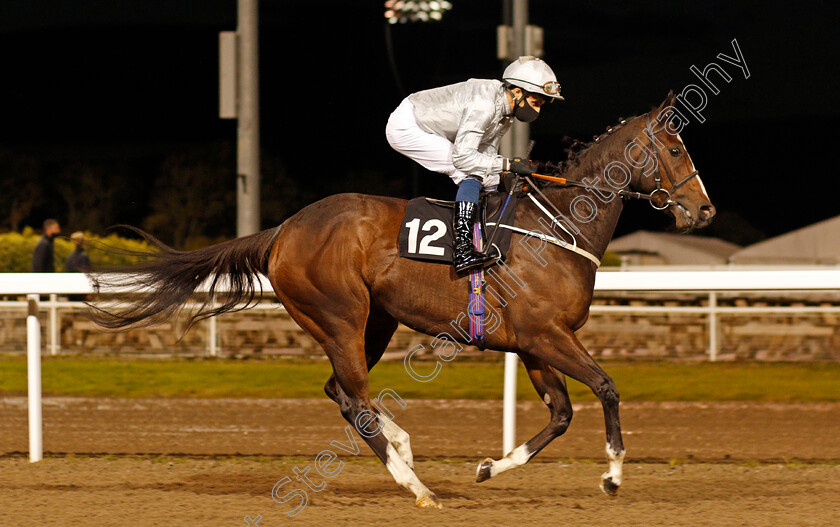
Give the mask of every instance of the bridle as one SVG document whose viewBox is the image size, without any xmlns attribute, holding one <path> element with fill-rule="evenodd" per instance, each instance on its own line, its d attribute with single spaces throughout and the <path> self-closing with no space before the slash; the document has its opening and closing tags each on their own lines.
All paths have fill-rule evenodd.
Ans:
<svg viewBox="0 0 840 527">
<path fill-rule="evenodd" d="M 677 182 L 667 165 L 663 161 L 659 149 L 655 147 L 655 138 L 656 134 L 664 130 L 665 126 L 648 134 L 651 141 L 649 150 L 654 150 L 657 162 L 657 171 L 654 177 L 655 189 L 645 197 L 650 201 L 652 207 L 657 210 L 665 210 L 671 205 L 676 203 L 670 197 L 680 189 L 684 185 L 692 179 L 699 176 L 699 171 L 695 170 Z M 661 185 L 661 172 L 663 169 L 671 185 L 671 189 L 664 189 Z M 664 194 L 664 199 L 658 205 L 654 197 L 660 193 Z M 646 126 L 645 131 L 650 130 L 650 118 L 646 115 Z"/>
<path fill-rule="evenodd" d="M 663 161 L 659 150 L 656 146 L 655 136 L 664 130 L 664 126 L 657 130 L 646 134 L 650 139 L 648 150 L 655 152 L 657 167 L 654 177 L 655 189 L 649 193 L 645 193 L 590 184 L 583 181 L 574 181 L 561 177 L 538 174 L 531 174 L 536 178 L 557 182 L 565 186 L 573 186 L 596 191 L 615 194 L 623 198 L 643 199 L 649 201 L 652 207 L 657 210 L 664 210 L 676 203 L 670 198 L 673 194 L 692 179 L 699 176 L 699 171 L 695 170 L 677 182 L 671 171 Z M 662 187 L 662 170 L 671 184 L 670 190 Z M 650 117 L 646 116 L 646 131 L 650 130 Z M 536 184 L 531 187 L 537 189 Z"/>
<path fill-rule="evenodd" d="M 656 145 L 655 135 L 666 129 L 663 125 L 659 130 L 650 132 L 650 119 L 647 115 L 645 131 L 650 140 L 649 151 L 653 150 L 656 156 L 657 168 L 654 177 L 655 188 L 650 193 L 646 193 L 591 184 L 581 181 L 570 180 L 559 176 L 538 174 L 534 173 L 530 176 L 522 176 L 526 182 L 525 195 L 532 200 L 537 207 L 550 218 L 554 224 L 572 238 L 571 244 L 539 232 L 501 224 L 501 219 L 508 202 L 516 189 L 520 178 L 518 174 L 509 192 L 508 201 L 506 201 L 487 247 L 489 251 L 499 226 L 527 236 L 533 236 L 579 254 L 594 262 L 596 267 L 600 266 L 600 259 L 595 255 L 578 247 L 575 237 L 558 219 L 564 216 L 551 201 L 530 178 L 531 177 L 557 182 L 564 186 L 572 186 L 617 195 L 623 198 L 647 199 L 653 208 L 662 211 L 675 204 L 671 197 L 678 190 L 692 179 L 699 176 L 699 171 L 695 170 L 680 180 L 675 182 L 673 174 L 664 162 Z M 662 187 L 662 170 L 671 184 L 670 190 Z M 532 193 L 537 194 L 558 216 L 554 216 Z M 577 235 L 583 238 L 592 248 L 596 246 L 578 230 Z M 640 178 L 644 174 L 640 168 Z"/>
</svg>

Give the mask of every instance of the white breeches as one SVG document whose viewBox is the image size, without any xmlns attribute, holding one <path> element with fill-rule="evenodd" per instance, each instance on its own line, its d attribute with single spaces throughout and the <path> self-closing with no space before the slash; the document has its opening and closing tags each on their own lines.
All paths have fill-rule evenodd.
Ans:
<svg viewBox="0 0 840 527">
<path fill-rule="evenodd" d="M 386 128 L 386 137 L 389 143 L 394 149 L 410 158 L 428 170 L 448 175 L 457 186 L 468 176 L 454 167 L 452 159 L 453 144 L 445 138 L 422 130 L 418 125 L 414 116 L 412 103 L 406 98 L 390 116 Z"/>
</svg>

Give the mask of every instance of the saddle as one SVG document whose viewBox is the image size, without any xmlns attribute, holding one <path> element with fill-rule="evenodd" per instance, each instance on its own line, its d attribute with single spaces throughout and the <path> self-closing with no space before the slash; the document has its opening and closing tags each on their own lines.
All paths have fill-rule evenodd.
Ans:
<svg viewBox="0 0 840 527">
<path fill-rule="evenodd" d="M 454 234 L 452 230 L 452 217 L 456 202 L 425 197 L 417 197 L 408 202 L 399 234 L 399 253 L 401 257 L 432 262 L 452 264 Z M 479 201 L 479 213 L 482 247 L 486 247 L 489 241 L 503 262 L 509 248 L 512 234 L 510 229 L 499 229 L 498 224 L 512 224 L 516 207 L 517 196 L 513 193 L 504 212 L 504 217 L 499 218 L 509 194 L 494 191 L 481 194 Z"/>
</svg>

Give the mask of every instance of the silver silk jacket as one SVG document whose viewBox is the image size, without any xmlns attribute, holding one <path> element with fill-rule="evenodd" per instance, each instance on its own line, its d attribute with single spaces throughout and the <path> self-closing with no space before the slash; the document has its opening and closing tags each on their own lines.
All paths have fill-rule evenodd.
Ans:
<svg viewBox="0 0 840 527">
<path fill-rule="evenodd" d="M 463 82 L 413 93 L 408 98 L 414 107 L 414 115 L 419 127 L 425 131 L 444 137 L 454 144 L 452 155 L 454 167 L 467 175 L 474 175 L 483 177 L 499 175 L 503 169 L 503 158 L 497 153 L 501 138 L 509 130 L 512 120 L 510 109 L 502 82 L 497 80 L 471 79 Z"/>
</svg>

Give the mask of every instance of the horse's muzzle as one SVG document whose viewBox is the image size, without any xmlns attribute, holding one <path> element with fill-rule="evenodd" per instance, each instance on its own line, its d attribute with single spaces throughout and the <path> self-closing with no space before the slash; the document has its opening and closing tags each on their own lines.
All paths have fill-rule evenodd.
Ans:
<svg viewBox="0 0 840 527">
<path fill-rule="evenodd" d="M 710 203 L 699 206 L 699 209 L 696 228 L 701 228 L 709 225 L 716 214 L 716 210 L 714 206 Z"/>
</svg>

